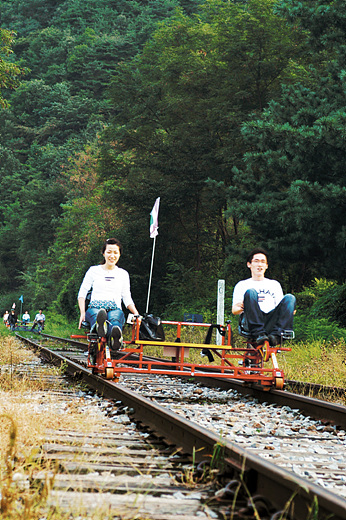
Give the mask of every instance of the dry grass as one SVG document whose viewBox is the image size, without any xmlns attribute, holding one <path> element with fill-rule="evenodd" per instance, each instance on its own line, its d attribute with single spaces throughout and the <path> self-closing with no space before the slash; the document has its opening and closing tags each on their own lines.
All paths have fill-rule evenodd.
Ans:
<svg viewBox="0 0 346 520">
<path fill-rule="evenodd" d="M 0 336 L 0 366 L 7 365 L 11 363 L 16 364 L 26 362 L 34 361 L 37 357 L 32 351 L 28 350 L 23 350 L 18 341 L 14 336 L 10 336 L 4 337 Z"/>
<path fill-rule="evenodd" d="M 45 375 L 52 375 L 52 368 L 48 367 L 41 372 L 41 378 L 31 380 L 29 376 L 19 378 L 12 373 L 11 368 L 17 363 L 27 364 L 38 358 L 30 351 L 20 346 L 17 340 L 10 336 L 4 338 L 0 336 L 0 382 L 1 386 L 0 397 L 0 492 L 1 510 L 0 517 L 4 520 L 36 520 L 40 519 L 61 520 L 81 517 L 80 512 L 68 513 L 63 513 L 59 511 L 46 511 L 44 506 L 47 493 L 52 483 L 48 478 L 44 489 L 34 489 L 29 484 L 30 475 L 38 468 L 35 457 L 40 451 L 40 446 L 44 441 L 47 430 L 64 429 L 70 429 L 87 434 L 99 430 L 104 424 L 104 418 L 101 414 L 88 412 L 88 421 L 85 420 L 85 414 L 80 413 L 79 399 L 71 400 L 68 407 L 62 410 L 56 397 L 46 392 L 47 386 Z M 105 514 L 101 517 L 107 519 L 109 515 Z M 93 518 L 98 518 L 96 513 Z M 47 472 L 53 468 L 47 468 Z"/>
</svg>

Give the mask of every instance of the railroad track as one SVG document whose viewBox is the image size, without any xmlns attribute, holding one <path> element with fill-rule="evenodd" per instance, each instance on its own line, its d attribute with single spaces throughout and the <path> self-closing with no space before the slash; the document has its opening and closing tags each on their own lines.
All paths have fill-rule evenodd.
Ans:
<svg viewBox="0 0 346 520">
<path fill-rule="evenodd" d="M 296 396 L 288 407 L 288 393 L 275 390 L 265 393 L 259 398 L 260 390 L 255 388 L 246 389 L 240 384 L 238 389 L 249 394 L 247 398 L 234 396 L 234 382 L 221 380 L 208 381 L 208 385 L 221 386 L 222 392 L 181 382 L 177 377 L 176 386 L 172 384 L 172 378 L 149 380 L 143 377 L 123 377 L 120 384 L 115 384 L 93 375 L 83 367 L 85 345 L 73 342 L 77 348 L 75 352 L 67 351 L 66 347 L 60 347 L 60 352 L 54 352 L 50 349 L 40 348 L 41 355 L 58 363 L 65 362 L 68 355 L 67 369 L 69 373 L 81 378 L 97 391 L 108 398 L 120 400 L 133 411 L 133 417 L 170 442 L 174 442 L 185 451 L 195 454 L 196 461 L 207 466 L 215 452 L 215 446 L 219 446 L 223 462 L 223 471 L 236 488 L 245 514 L 250 514 L 251 498 L 255 497 L 264 512 L 263 518 L 274 518 L 291 502 L 292 517 L 306 520 L 313 500 L 318 499 L 318 511 L 315 518 L 346 518 L 346 482 L 342 480 L 346 473 L 345 432 L 338 425 L 345 427 L 346 408 L 339 405 L 330 406 L 320 401 Z M 223 514 L 230 514 L 235 492 L 226 485 L 215 494 L 215 500 L 230 501 L 230 505 L 222 505 Z M 298 409 L 318 418 L 324 417 L 324 423 L 316 425 L 312 420 L 298 413 Z M 266 419 L 274 409 L 276 417 L 270 429 L 266 429 Z M 280 413 L 274 404 L 278 399 L 286 403 Z M 251 419 L 250 408 L 256 416 L 256 420 Z M 305 454 L 315 446 L 315 453 Z M 180 403 L 183 394 L 185 404 Z M 248 496 L 243 495 L 246 487 Z M 227 421 L 222 421 L 222 417 L 227 417 Z"/>
<path fill-rule="evenodd" d="M 50 488 L 47 504 L 42 512 L 43 517 L 54 509 L 75 512 L 77 518 L 102 517 L 108 518 L 111 510 L 113 518 L 151 518 L 155 520 L 170 520 L 177 519 L 190 520 L 202 517 L 217 518 L 218 514 L 213 511 L 213 504 L 209 505 L 215 494 L 214 482 L 205 483 L 194 480 L 189 487 L 181 475 L 189 475 L 192 461 L 190 456 L 163 441 L 143 428 L 139 428 L 127 412 L 127 408 L 121 402 L 99 396 L 93 391 L 86 390 L 77 381 L 72 386 L 69 378 L 60 374 L 53 366 L 50 373 L 38 357 L 37 361 L 16 366 L 1 366 L 2 373 L 11 372 L 12 377 L 36 379 L 44 390 L 30 392 L 30 397 L 25 406 L 32 406 L 32 413 L 39 415 L 41 410 L 54 408 L 54 414 L 68 414 L 69 409 L 78 410 L 83 422 L 92 421 L 96 416 L 95 427 L 82 432 L 75 429 L 48 429 L 36 456 L 31 456 L 30 465 L 35 464 L 35 469 L 26 480 L 21 476 L 21 485 Z M 3 491 L 0 486 L 0 498 Z M 18 501 L 18 510 L 22 506 Z"/>
</svg>

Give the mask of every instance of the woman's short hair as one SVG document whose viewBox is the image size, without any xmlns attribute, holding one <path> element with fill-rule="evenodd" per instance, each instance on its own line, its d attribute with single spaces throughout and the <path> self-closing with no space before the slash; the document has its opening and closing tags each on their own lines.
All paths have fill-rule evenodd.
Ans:
<svg viewBox="0 0 346 520">
<path fill-rule="evenodd" d="M 102 255 L 105 252 L 107 245 L 117 245 L 119 248 L 120 254 L 122 254 L 122 245 L 120 241 L 118 239 L 114 238 L 108 238 L 104 243 L 102 247 Z"/>
</svg>

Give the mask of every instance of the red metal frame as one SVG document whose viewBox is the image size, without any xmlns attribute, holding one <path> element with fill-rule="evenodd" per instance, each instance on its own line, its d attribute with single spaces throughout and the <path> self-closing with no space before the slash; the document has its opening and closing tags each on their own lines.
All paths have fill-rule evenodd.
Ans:
<svg viewBox="0 0 346 520">
<path fill-rule="evenodd" d="M 92 369 L 93 373 L 104 375 L 107 379 L 119 380 L 121 374 L 126 373 L 154 374 L 174 376 L 185 376 L 214 377 L 234 379 L 240 379 L 249 383 L 256 383 L 267 389 L 274 387 L 280 389 L 284 386 L 284 374 L 278 365 L 276 354 L 281 351 L 290 351 L 290 348 L 280 346 L 270 347 L 268 342 L 258 346 L 250 341 L 246 341 L 243 348 L 234 348 L 231 344 L 231 326 L 228 322 L 227 327 L 222 327 L 222 345 L 212 344 L 211 345 L 181 342 L 182 327 L 202 327 L 209 328 L 211 324 L 174 321 L 163 321 L 163 325 L 176 326 L 176 337 L 174 341 L 149 341 L 141 340 L 139 334 L 141 319 L 139 317 L 134 319 L 132 326 L 132 336 L 130 341 L 125 341 L 122 349 L 118 351 L 118 359 L 112 359 L 105 338 L 97 338 L 92 335 L 88 335 L 89 344 L 88 367 Z M 208 364 L 191 363 L 185 360 L 185 355 L 190 348 L 201 349 L 207 348 L 219 359 L 219 363 L 214 365 Z M 144 359 L 144 351 L 149 346 L 169 347 L 175 353 L 171 361 L 159 359 Z M 263 366 L 267 361 L 271 361 L 271 367 Z M 130 359 L 134 353 L 139 359 Z M 215 370 L 219 371 L 215 375 Z"/>
</svg>

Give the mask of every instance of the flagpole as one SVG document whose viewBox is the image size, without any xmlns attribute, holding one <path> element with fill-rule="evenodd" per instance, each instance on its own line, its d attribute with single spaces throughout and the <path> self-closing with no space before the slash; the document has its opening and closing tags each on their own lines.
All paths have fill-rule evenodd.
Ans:
<svg viewBox="0 0 346 520">
<path fill-rule="evenodd" d="M 149 307 L 149 302 L 151 286 L 153 266 L 156 241 L 156 237 L 158 234 L 158 219 L 160 200 L 159 196 L 155 201 L 154 205 L 150 214 L 150 238 L 154 239 L 153 243 L 152 254 L 150 273 L 148 290 L 146 310 L 147 315 Z"/>
<path fill-rule="evenodd" d="M 147 314 L 148 312 L 149 306 L 149 302 L 151 286 L 152 275 L 153 267 L 154 256 L 156 240 L 156 236 L 155 235 L 153 242 L 152 256 L 151 263 L 150 275 L 149 282 L 147 299 L 146 312 Z"/>
</svg>

